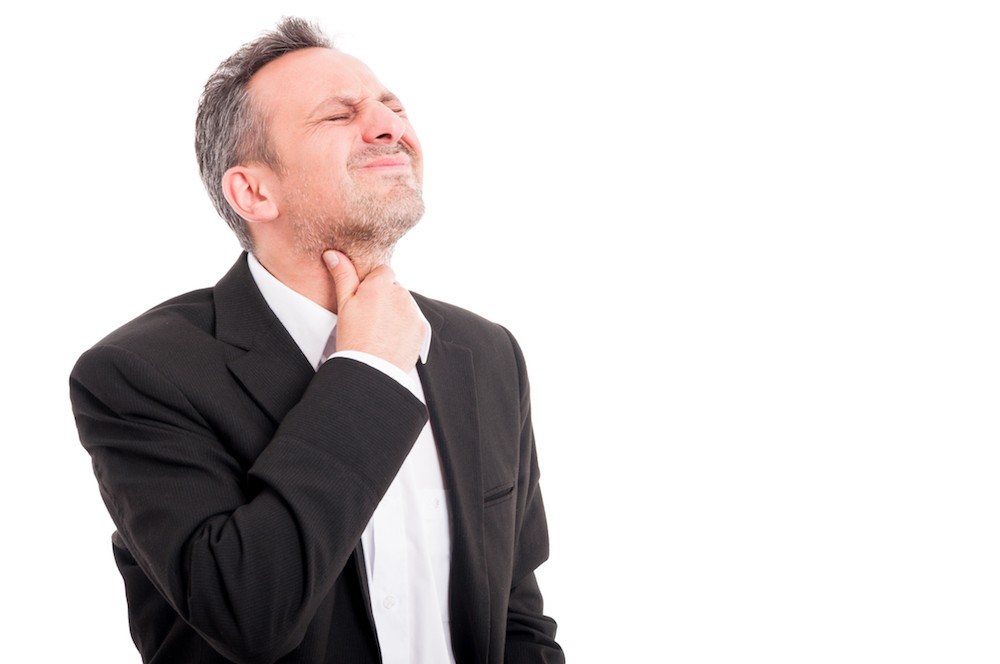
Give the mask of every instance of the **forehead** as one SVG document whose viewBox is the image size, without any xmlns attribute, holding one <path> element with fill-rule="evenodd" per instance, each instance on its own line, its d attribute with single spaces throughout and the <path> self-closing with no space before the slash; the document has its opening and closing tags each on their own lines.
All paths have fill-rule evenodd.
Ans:
<svg viewBox="0 0 1000 664">
<path fill-rule="evenodd" d="M 331 96 L 361 99 L 370 96 L 381 96 L 386 90 L 368 67 L 358 59 L 336 50 L 324 48 L 307 48 L 285 54 L 264 66 L 250 79 L 249 88 L 254 97 L 273 112 L 285 110 L 309 112 L 317 103 Z"/>
</svg>

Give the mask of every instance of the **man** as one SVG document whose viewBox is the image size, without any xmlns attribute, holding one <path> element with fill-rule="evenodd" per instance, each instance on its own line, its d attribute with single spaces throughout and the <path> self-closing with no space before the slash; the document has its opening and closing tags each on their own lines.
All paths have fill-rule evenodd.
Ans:
<svg viewBox="0 0 1000 664">
<path fill-rule="evenodd" d="M 246 252 L 215 287 L 170 299 L 110 335 L 81 357 L 71 376 L 71 396 L 82 443 L 91 455 L 102 495 L 117 526 L 112 547 L 126 586 L 132 635 L 145 662 L 564 662 L 552 620 L 544 616 L 534 571 L 548 556 L 524 362 L 515 341 L 504 329 L 457 308 L 407 293 L 387 266 L 394 244 L 423 214 L 421 149 L 401 104 L 362 63 L 334 49 L 313 25 L 288 19 L 223 62 L 206 86 L 198 112 L 196 148 L 205 184 L 219 212 L 234 229 Z"/>
</svg>

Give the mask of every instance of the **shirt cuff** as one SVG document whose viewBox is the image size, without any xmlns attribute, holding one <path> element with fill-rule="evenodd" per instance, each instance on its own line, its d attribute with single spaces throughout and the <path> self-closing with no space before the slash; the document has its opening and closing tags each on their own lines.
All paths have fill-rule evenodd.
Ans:
<svg viewBox="0 0 1000 664">
<path fill-rule="evenodd" d="M 389 376 L 405 387 L 419 399 L 423 402 L 423 397 L 418 391 L 413 377 L 394 364 L 382 358 L 366 352 L 354 350 L 347 350 L 334 352 L 327 360 L 338 357 L 348 358 L 365 364 Z"/>
</svg>

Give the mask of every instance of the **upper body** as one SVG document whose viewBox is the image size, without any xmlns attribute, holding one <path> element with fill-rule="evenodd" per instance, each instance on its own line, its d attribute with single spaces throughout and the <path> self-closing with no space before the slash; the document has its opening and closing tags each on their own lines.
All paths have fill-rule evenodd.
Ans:
<svg viewBox="0 0 1000 664">
<path fill-rule="evenodd" d="M 376 662 L 378 652 L 358 543 L 362 532 L 429 416 L 439 449 L 452 515 L 451 597 L 452 643 L 457 662 L 563 661 L 553 639 L 554 623 L 544 617 L 533 571 L 547 556 L 547 537 L 531 428 L 528 385 L 520 350 L 504 329 L 454 307 L 422 298 L 417 299 L 434 331 L 426 365 L 419 366 L 428 408 L 394 379 L 355 360 L 334 357 L 315 371 L 264 302 L 242 257 L 214 289 L 194 292 L 162 304 L 104 339 L 83 356 L 72 374 L 71 392 L 82 441 L 92 456 L 101 491 L 116 524 L 115 553 L 126 584 L 133 635 L 146 661 L 189 662 L 205 661 Z"/>
<path fill-rule="evenodd" d="M 91 455 L 102 494 L 117 527 L 114 552 L 126 585 L 132 634 L 146 662 L 377 662 L 386 640 L 406 633 L 373 618 L 370 593 L 372 529 L 382 501 L 406 473 L 412 451 L 431 439 L 430 463 L 441 464 L 437 482 L 447 489 L 450 527 L 437 540 L 450 550 L 447 645 L 457 662 L 562 662 L 553 624 L 543 613 L 533 570 L 547 557 L 547 536 L 531 427 L 527 381 L 520 349 L 505 330 L 455 307 L 413 296 L 399 284 L 388 262 L 396 241 L 422 217 L 422 151 L 400 102 L 362 63 L 332 48 L 312 25 L 288 18 L 274 31 L 248 44 L 222 63 L 205 88 L 198 112 L 196 146 L 203 179 L 216 207 L 268 276 L 336 317 L 336 354 L 316 368 L 258 284 L 244 256 L 214 288 L 187 294 L 162 304 L 108 336 L 80 359 L 71 376 L 71 395 L 82 443 Z M 429 324 L 433 331 L 426 364 L 416 365 Z M 417 368 L 421 391 L 398 379 Z"/>
</svg>

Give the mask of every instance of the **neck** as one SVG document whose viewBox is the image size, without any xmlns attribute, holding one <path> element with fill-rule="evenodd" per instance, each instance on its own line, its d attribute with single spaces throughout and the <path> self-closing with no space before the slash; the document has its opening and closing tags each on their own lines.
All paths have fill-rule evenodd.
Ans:
<svg viewBox="0 0 1000 664">
<path fill-rule="evenodd" d="M 315 302 L 333 313 L 337 313 L 337 298 L 334 282 L 329 270 L 319 254 L 307 257 L 292 251 L 267 251 L 258 246 L 253 254 L 267 271 L 288 287 Z M 363 280 L 375 268 L 389 263 L 393 251 L 389 250 L 362 250 L 344 251 L 356 269 L 359 280 Z"/>
</svg>

